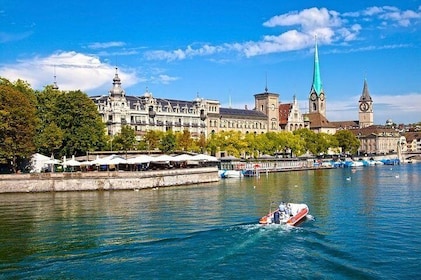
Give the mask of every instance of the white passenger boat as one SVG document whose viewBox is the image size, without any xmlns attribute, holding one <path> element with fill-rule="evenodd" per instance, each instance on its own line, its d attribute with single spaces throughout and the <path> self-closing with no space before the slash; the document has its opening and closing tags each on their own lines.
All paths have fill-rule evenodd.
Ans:
<svg viewBox="0 0 421 280">
<path fill-rule="evenodd" d="M 244 176 L 241 170 L 219 170 L 219 172 L 218 173 L 220 178 L 240 178 Z"/>
<path fill-rule="evenodd" d="M 259 224 L 285 224 L 289 225 L 294 226 L 303 221 L 306 217 L 309 212 L 309 208 L 306 204 L 290 203 L 286 203 L 282 202 L 276 210 L 270 212 L 266 215 L 259 219 Z"/>
</svg>

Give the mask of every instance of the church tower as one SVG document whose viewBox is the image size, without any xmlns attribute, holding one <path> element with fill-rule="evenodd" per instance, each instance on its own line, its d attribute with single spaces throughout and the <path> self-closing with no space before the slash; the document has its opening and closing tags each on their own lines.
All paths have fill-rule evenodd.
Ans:
<svg viewBox="0 0 421 280">
<path fill-rule="evenodd" d="M 264 93 L 255 94 L 255 110 L 262 112 L 267 116 L 268 124 L 269 124 L 268 131 L 275 131 L 279 130 L 279 109 L 278 111 L 279 103 L 279 94 L 273 93 L 268 92 L 267 85 Z"/>
<path fill-rule="evenodd" d="M 368 87 L 366 79 L 364 79 L 364 84 L 362 94 L 359 100 L 359 127 L 361 128 L 370 126 L 374 124 L 373 117 L 374 117 L 373 108 L 373 102 L 371 97 L 369 93 Z"/>
<path fill-rule="evenodd" d="M 326 117 L 325 94 L 322 85 L 320 71 L 318 53 L 317 41 L 315 42 L 314 63 L 313 80 L 310 92 L 309 99 L 309 113 L 319 113 L 325 117 Z"/>
</svg>

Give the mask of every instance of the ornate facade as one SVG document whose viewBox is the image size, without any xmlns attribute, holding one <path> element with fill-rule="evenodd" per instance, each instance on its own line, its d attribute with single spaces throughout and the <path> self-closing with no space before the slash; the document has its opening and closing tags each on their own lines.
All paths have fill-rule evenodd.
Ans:
<svg viewBox="0 0 421 280">
<path fill-rule="evenodd" d="M 210 100 L 197 97 L 194 101 L 189 101 L 155 98 L 148 89 L 142 96 L 127 96 L 123 88 L 116 68 L 112 86 L 107 95 L 91 97 L 97 108 L 106 126 L 108 136 L 113 136 L 121 131 L 122 126 L 131 125 L 139 139 L 149 130 L 158 130 L 164 132 L 170 130 L 174 132 L 188 130 L 194 138 L 199 138 L 202 134 L 206 137 L 211 133 L 234 130 L 244 133 L 264 133 L 270 131 L 275 131 L 279 130 L 278 105 L 278 94 L 265 92 L 255 95 L 256 108 L 252 110 L 242 109 L 222 108 L 218 100 Z"/>
<path fill-rule="evenodd" d="M 206 114 L 208 110 L 216 110 L 220 103 L 197 98 L 192 101 L 184 101 L 158 98 L 154 98 L 151 92 L 147 91 L 141 96 L 127 96 L 121 85 L 121 81 L 116 70 L 116 73 L 113 82 L 113 86 L 110 90 L 108 95 L 98 96 L 92 96 L 91 98 L 97 106 L 99 112 L 106 126 L 108 135 L 114 135 L 120 132 L 123 125 L 130 125 L 135 131 L 137 136 L 141 137 L 149 130 L 156 130 L 165 131 L 169 130 L 178 131 L 189 130 L 193 137 L 198 137 L 202 134 L 206 135 L 207 131 L 206 126 Z"/>
<path fill-rule="evenodd" d="M 306 119 L 301 112 L 296 98 L 294 94 L 293 103 L 285 103 L 279 104 L 279 125 L 281 130 L 293 132 L 293 131 L 304 128 L 309 128 L 309 121 L 307 117 Z"/>
</svg>

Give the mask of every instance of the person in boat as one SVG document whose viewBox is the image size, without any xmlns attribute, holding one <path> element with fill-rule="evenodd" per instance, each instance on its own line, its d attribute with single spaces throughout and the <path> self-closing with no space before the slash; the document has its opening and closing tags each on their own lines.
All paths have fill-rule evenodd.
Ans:
<svg viewBox="0 0 421 280">
<path fill-rule="evenodd" d="M 286 202 L 281 202 L 279 206 L 279 211 L 281 215 L 283 215 L 287 213 L 287 211 L 286 213 L 287 209 L 285 203 Z"/>
<path fill-rule="evenodd" d="M 292 211 L 290 203 L 289 202 L 286 206 L 285 211 L 287 215 L 292 216 Z"/>
</svg>

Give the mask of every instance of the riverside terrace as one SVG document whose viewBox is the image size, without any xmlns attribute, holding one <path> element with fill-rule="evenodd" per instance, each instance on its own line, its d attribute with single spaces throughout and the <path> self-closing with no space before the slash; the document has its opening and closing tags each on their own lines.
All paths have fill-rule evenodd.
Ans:
<svg viewBox="0 0 421 280">
<path fill-rule="evenodd" d="M 90 161 L 85 158 L 77 160 L 73 157 L 70 160 L 65 157 L 61 160 L 47 157 L 40 154 L 35 154 L 31 161 L 31 173 L 44 172 L 59 172 L 63 171 L 68 172 L 85 171 L 132 171 L 155 170 L 176 168 L 216 166 L 219 161 L 216 157 L 208 156 L 210 155 L 198 154 L 194 155 L 184 154 L 173 156 L 163 154 L 154 156 L 144 154 L 132 156 L 131 157 L 113 154 L 101 158 L 97 154 L 95 159 Z"/>
</svg>

